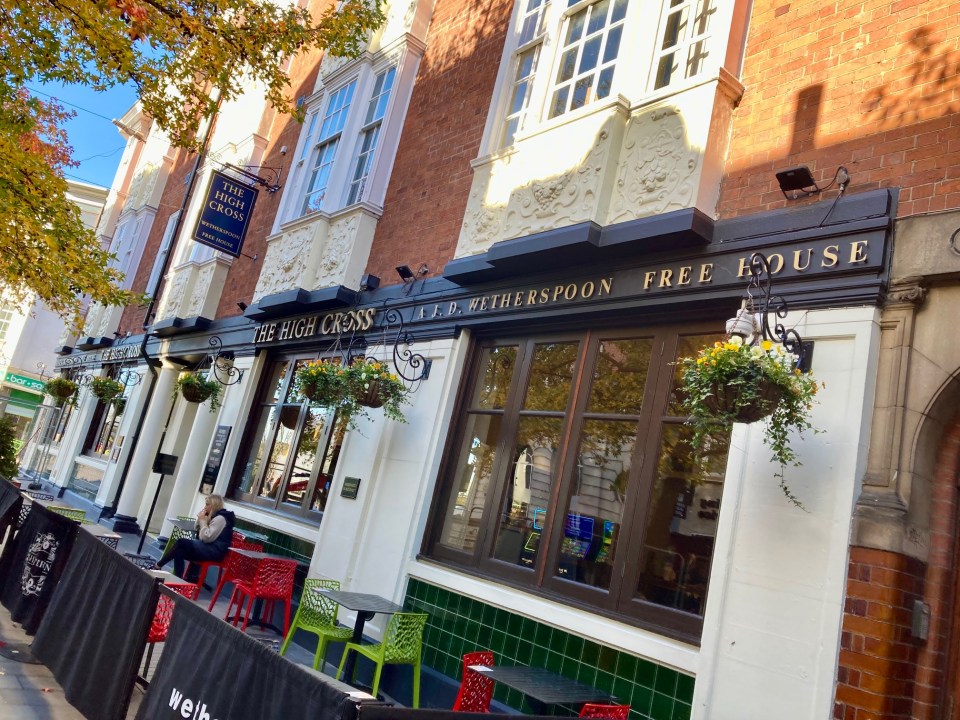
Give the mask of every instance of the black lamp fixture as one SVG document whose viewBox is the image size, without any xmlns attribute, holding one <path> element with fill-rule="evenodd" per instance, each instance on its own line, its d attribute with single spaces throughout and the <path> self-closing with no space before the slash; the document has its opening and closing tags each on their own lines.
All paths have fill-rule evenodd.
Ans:
<svg viewBox="0 0 960 720">
<path fill-rule="evenodd" d="M 361 277 L 360 284 L 360 291 L 375 290 L 380 287 L 381 280 L 379 276 L 372 274 L 365 274 Z"/>
<path fill-rule="evenodd" d="M 396 267 L 396 270 L 401 279 L 405 283 L 411 283 L 416 280 L 416 279 L 425 275 L 429 272 L 429 267 L 424 263 L 422 263 L 415 274 L 408 265 L 400 265 Z"/>
<path fill-rule="evenodd" d="M 239 300 L 236 304 L 239 309 L 243 312 L 247 309 L 248 305 L 244 302 Z"/>
<path fill-rule="evenodd" d="M 794 200 L 810 196 L 829 189 L 835 184 L 839 185 L 841 196 L 850 180 L 848 170 L 843 166 L 838 167 L 836 174 L 830 184 L 822 188 L 818 186 L 807 166 L 799 166 L 781 171 L 775 174 L 780 188 L 785 198 L 789 200 Z"/>
</svg>

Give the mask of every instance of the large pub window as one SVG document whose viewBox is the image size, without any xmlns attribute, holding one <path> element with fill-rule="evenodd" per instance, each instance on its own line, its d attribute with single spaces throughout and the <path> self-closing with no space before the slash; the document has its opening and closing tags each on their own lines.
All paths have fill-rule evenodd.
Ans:
<svg viewBox="0 0 960 720">
<path fill-rule="evenodd" d="M 434 506 L 426 549 L 431 556 L 540 594 L 586 606 L 686 640 L 699 638 L 716 531 L 729 436 L 723 431 L 708 439 L 699 458 L 692 455 L 678 391 L 677 359 L 718 338 L 712 327 L 610 331 L 483 341 L 477 343 L 456 430 L 451 437 Z"/>
<path fill-rule="evenodd" d="M 343 439 L 345 425 L 331 409 L 310 404 L 296 392 L 294 385 L 296 370 L 313 357 L 286 357 L 273 360 L 268 364 L 258 403 L 252 414 L 245 446 L 249 451 L 238 466 L 233 493 L 235 499 L 292 514 L 320 519 L 324 510 Z"/>
<path fill-rule="evenodd" d="M 118 436 L 119 429 L 122 419 L 122 413 L 126 403 L 127 388 L 125 386 L 124 393 L 119 399 L 104 401 L 97 399 L 94 411 L 84 442 L 82 454 L 103 459 L 109 458 Z M 104 376 L 113 379 L 118 375 L 119 367 L 111 367 Z"/>
</svg>

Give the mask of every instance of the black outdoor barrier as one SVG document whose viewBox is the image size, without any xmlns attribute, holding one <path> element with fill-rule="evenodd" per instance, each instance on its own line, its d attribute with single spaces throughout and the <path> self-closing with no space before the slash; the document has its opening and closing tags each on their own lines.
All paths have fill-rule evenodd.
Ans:
<svg viewBox="0 0 960 720">
<path fill-rule="evenodd" d="M 33 654 L 49 668 L 63 689 L 65 698 L 89 720 L 119 720 L 126 717 L 139 661 L 142 656 L 158 598 L 157 580 L 128 561 L 90 533 L 80 532 L 77 538 L 70 560 L 33 644 Z"/>
<path fill-rule="evenodd" d="M 509 718 L 517 720 L 518 716 L 513 714 L 493 713 L 456 712 L 446 709 L 417 709 L 397 707 L 384 705 L 365 704 L 360 706 L 358 714 L 359 720 L 488 720 L 500 718 Z M 528 715 L 522 715 L 523 720 L 557 720 L 556 716 Z"/>
<path fill-rule="evenodd" d="M 135 720 L 161 720 L 179 718 L 202 720 L 263 720 L 267 718 L 309 718 L 313 720 L 356 720 L 358 706 L 347 694 L 343 684 L 294 664 L 214 615 L 179 596 L 174 596 L 175 608 L 163 652 L 147 694 L 140 706 Z"/>
<path fill-rule="evenodd" d="M 23 502 L 23 498 L 18 488 L 9 481 L 0 477 L 0 542 L 3 541 L 6 533 L 9 528 L 15 528 Z"/>
<path fill-rule="evenodd" d="M 3 586 L 0 602 L 10 611 L 12 620 L 21 623 L 26 634 L 33 635 L 39 626 L 69 557 L 78 531 L 78 524 L 69 518 L 50 512 L 35 502 L 22 526 L 13 539 L 5 545 L 0 562 L 0 576 Z"/>
</svg>

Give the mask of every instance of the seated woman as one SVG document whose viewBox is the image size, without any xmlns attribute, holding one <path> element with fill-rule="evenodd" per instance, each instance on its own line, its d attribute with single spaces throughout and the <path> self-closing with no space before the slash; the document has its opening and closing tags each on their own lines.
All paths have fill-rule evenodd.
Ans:
<svg viewBox="0 0 960 720">
<path fill-rule="evenodd" d="M 232 540 L 235 517 L 233 512 L 225 509 L 222 495 L 211 495 L 206 498 L 205 506 L 198 515 L 196 526 L 198 539 L 179 538 L 173 545 L 160 559 L 155 567 L 159 570 L 172 559 L 174 563 L 174 573 L 183 578 L 185 562 L 192 561 L 221 561 L 225 556 Z"/>
</svg>

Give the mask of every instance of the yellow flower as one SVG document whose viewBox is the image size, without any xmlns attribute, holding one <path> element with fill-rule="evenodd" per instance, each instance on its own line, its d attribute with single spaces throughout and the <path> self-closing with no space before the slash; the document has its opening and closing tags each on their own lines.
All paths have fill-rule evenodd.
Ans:
<svg viewBox="0 0 960 720">
<path fill-rule="evenodd" d="M 763 340 L 762 342 L 762 346 L 763 350 L 768 351 L 772 348 L 773 344 L 771 341 L 767 340 Z"/>
</svg>

